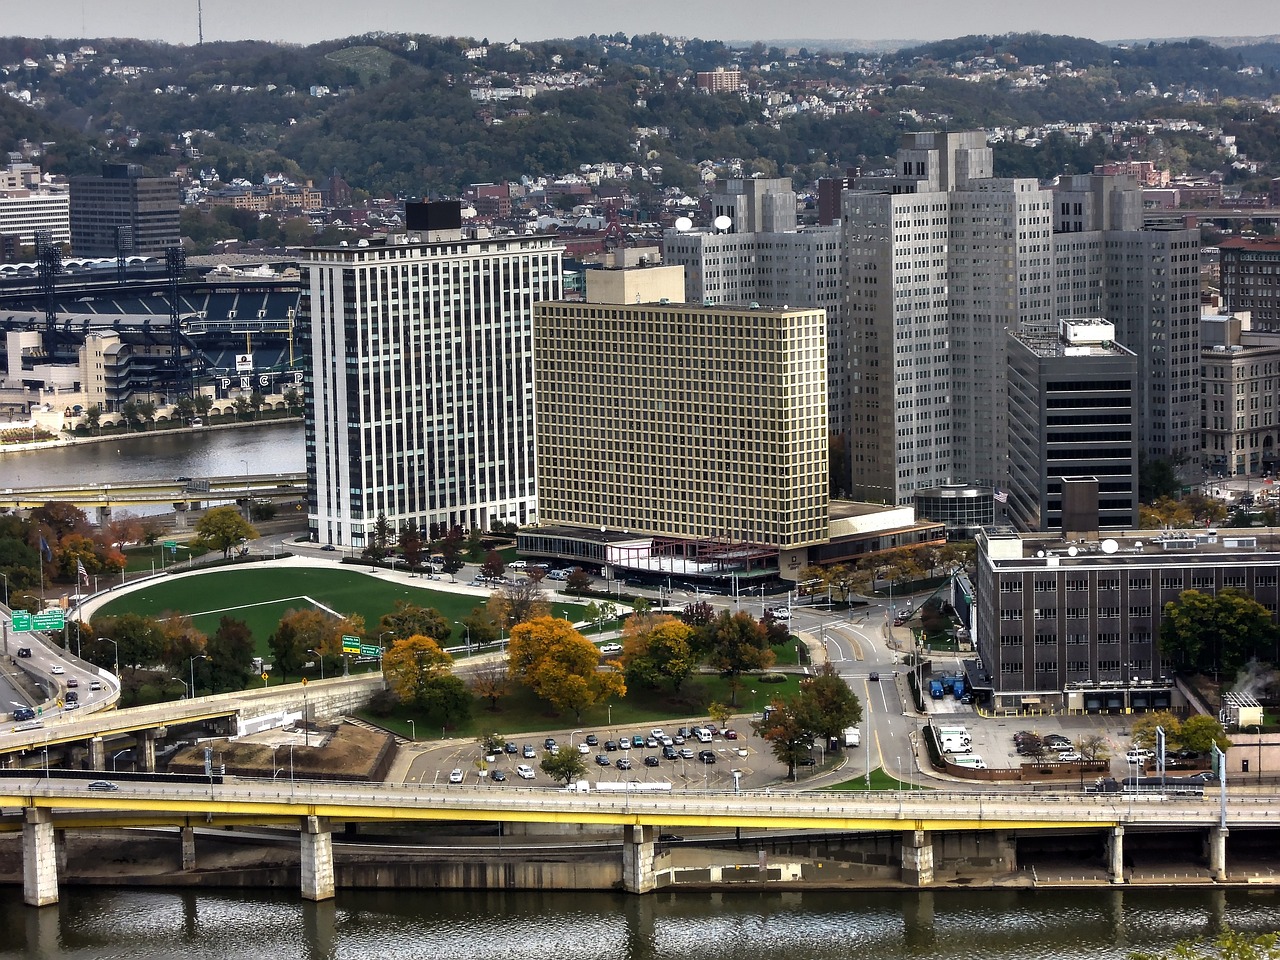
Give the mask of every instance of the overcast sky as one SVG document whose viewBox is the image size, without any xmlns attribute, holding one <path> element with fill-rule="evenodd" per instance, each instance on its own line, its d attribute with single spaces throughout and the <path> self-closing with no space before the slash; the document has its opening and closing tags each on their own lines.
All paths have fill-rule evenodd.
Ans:
<svg viewBox="0 0 1280 960">
<path fill-rule="evenodd" d="M 905 3 L 864 0 L 798 0 L 638 0 L 630 3 L 527 0 L 365 0 L 202 0 L 205 40 L 261 39 L 307 43 L 377 31 L 406 31 L 511 41 L 621 32 L 629 34 L 652 32 L 722 40 L 846 38 L 934 40 L 973 33 L 1040 32 L 1091 37 L 1098 40 L 1188 36 L 1253 36 L 1280 33 L 1280 0 L 1164 0 L 1158 3 L 1117 3 L 1112 0 L 911 0 Z M 0 0 L 0 36 L 135 37 L 194 45 L 197 39 L 197 0 Z"/>
</svg>

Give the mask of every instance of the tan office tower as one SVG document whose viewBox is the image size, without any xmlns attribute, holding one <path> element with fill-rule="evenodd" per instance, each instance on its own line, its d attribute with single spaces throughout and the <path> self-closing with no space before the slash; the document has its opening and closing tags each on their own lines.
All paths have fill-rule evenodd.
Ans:
<svg viewBox="0 0 1280 960">
<path fill-rule="evenodd" d="M 587 272 L 587 302 L 544 302 L 534 307 L 534 363 L 539 523 L 628 533 L 632 535 L 751 544 L 781 551 L 828 539 L 828 456 L 825 315 L 823 309 L 685 304 L 683 267 Z"/>
</svg>

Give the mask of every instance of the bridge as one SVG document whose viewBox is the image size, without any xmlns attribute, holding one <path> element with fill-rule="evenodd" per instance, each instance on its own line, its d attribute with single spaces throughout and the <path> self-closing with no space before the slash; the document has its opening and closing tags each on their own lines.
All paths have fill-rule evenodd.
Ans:
<svg viewBox="0 0 1280 960">
<path fill-rule="evenodd" d="M 296 498 L 306 493 L 306 473 L 276 473 L 268 474 L 198 478 L 176 478 L 171 481 L 126 481 L 113 483 L 23 488 L 7 488 L 0 492 L 0 504 L 18 509 L 36 507 L 51 501 L 68 502 L 82 508 L 97 508 L 108 512 L 116 506 L 231 500 L 247 497 L 262 499 Z"/>
<path fill-rule="evenodd" d="M 862 792 L 750 792 L 602 793 L 503 786 L 425 786 L 209 778 L 208 782 L 122 782 L 107 790 L 88 791 L 85 781 L 34 777 L 0 780 L 0 831 L 23 831 L 24 901 L 39 907 L 58 899 L 57 831 L 74 829 L 175 826 L 182 830 L 183 864 L 194 864 L 194 828 L 289 824 L 301 830 L 301 895 L 312 900 L 332 898 L 335 889 L 331 823 L 449 821 L 612 826 L 622 828 L 622 887 L 632 893 L 656 890 L 655 843 L 661 830 L 701 827 L 895 834 L 903 882 L 922 887 L 934 882 L 934 833 L 978 832 L 998 837 L 1011 831 L 1093 830 L 1104 834 L 1111 881 L 1123 883 L 1125 831 L 1197 830 L 1204 834 L 1210 878 L 1225 879 L 1226 838 L 1230 829 L 1280 828 L 1280 798 L 1264 794 L 1236 794 L 1215 798 L 1177 799 L 1162 794 L 1102 795 L 1016 793 Z"/>
</svg>

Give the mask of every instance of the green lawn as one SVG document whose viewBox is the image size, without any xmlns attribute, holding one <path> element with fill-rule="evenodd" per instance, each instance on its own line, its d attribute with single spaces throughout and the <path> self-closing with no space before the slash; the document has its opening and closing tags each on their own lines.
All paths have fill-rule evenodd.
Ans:
<svg viewBox="0 0 1280 960">
<path fill-rule="evenodd" d="M 391 610 L 397 599 L 436 609 L 450 621 L 460 621 L 485 600 L 481 598 L 411 586 L 376 575 L 349 569 L 298 568 L 256 568 L 215 571 L 195 577 L 170 580 L 120 597 L 101 607 L 96 616 L 112 616 L 132 612 L 152 616 L 175 611 L 190 615 L 196 627 L 208 635 L 215 632 L 222 615 L 245 621 L 252 632 L 260 655 L 270 656 L 267 640 L 286 611 L 314 606 L 325 607 L 343 616 L 363 615 L 367 630 L 373 631 L 382 615 Z M 553 604 L 553 613 L 580 622 L 584 607 L 576 604 Z M 464 632 L 461 627 L 455 627 L 455 642 L 463 642 Z"/>
<path fill-rule="evenodd" d="M 903 782 L 887 773 L 881 768 L 874 768 L 870 774 L 870 789 L 874 791 L 919 789 L 919 785 Z M 867 789 L 867 780 L 865 774 L 832 786 L 827 789 L 850 791 L 863 791 Z"/>
</svg>

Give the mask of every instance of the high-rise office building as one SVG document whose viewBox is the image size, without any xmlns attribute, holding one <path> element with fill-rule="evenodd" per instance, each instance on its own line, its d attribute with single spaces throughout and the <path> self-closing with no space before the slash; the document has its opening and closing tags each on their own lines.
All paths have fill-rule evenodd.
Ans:
<svg viewBox="0 0 1280 960">
<path fill-rule="evenodd" d="M 64 191 L 17 188 L 0 190 L 0 234 L 15 237 L 15 243 L 34 249 L 37 231 L 47 231 L 54 244 L 67 244 L 70 240 L 69 217 L 69 195 Z"/>
<path fill-rule="evenodd" d="M 70 235 L 73 255 L 80 257 L 115 257 L 119 251 L 119 239 L 122 230 L 130 231 L 127 252 L 143 256 L 163 255 L 168 248 L 177 246 L 181 243 L 179 181 L 173 177 L 147 177 L 137 164 L 103 164 L 103 175 L 74 177 L 70 181 Z"/>
<path fill-rule="evenodd" d="M 423 529 L 433 524 L 489 529 L 494 522 L 531 523 L 536 512 L 533 386 L 533 303 L 561 297 L 561 248 L 548 236 L 463 237 L 459 203 L 407 204 L 405 233 L 379 241 L 307 250 L 303 258 L 302 321 L 310 327 L 312 382 L 306 412 L 310 529 L 319 542 L 365 547 L 380 514 L 397 530 L 406 523 Z"/>
<path fill-rule="evenodd" d="M 1009 478 L 1007 516 L 1022 531 L 1095 532 L 1099 529 L 1124 530 L 1137 528 L 1137 464 L 1134 444 L 1136 359 L 1131 351 L 1116 343 L 1113 324 L 1097 319 L 1061 320 L 1055 335 L 1047 336 L 1032 330 L 1008 334 Z M 1096 478 L 1096 495 L 1085 530 L 1064 526 L 1067 479 L 1079 477 Z"/>
<path fill-rule="evenodd" d="M 1226 310 L 1233 313 L 1247 311 L 1252 315 L 1253 330 L 1280 330 L 1280 239 L 1229 237 L 1219 243 L 1222 294 Z"/>
<path fill-rule="evenodd" d="M 646 536 L 764 546 L 776 553 L 826 542 L 828 533 L 825 317 L 819 308 L 682 303 L 683 268 L 671 267 L 587 272 L 587 302 L 549 302 L 535 306 L 535 354 L 540 522 Z"/>
<path fill-rule="evenodd" d="M 1140 189 L 1133 177 L 1074 176 L 1054 192 L 1029 179 L 994 177 L 992 152 L 979 132 L 907 134 L 892 175 L 856 178 L 842 193 L 842 226 L 846 266 L 843 351 L 832 371 L 833 422 L 845 431 L 853 496 L 866 500 L 909 504 L 917 490 L 958 482 L 999 485 L 1007 484 L 1009 420 L 1005 375 L 1008 332 L 1053 335 L 1057 320 L 1077 316 L 1101 317 L 1115 324 L 1117 338 L 1138 356 L 1139 413 L 1135 440 L 1139 452 L 1154 457 L 1195 456 L 1199 451 L 1198 328 L 1199 239 L 1196 230 L 1142 230 Z"/>
</svg>

